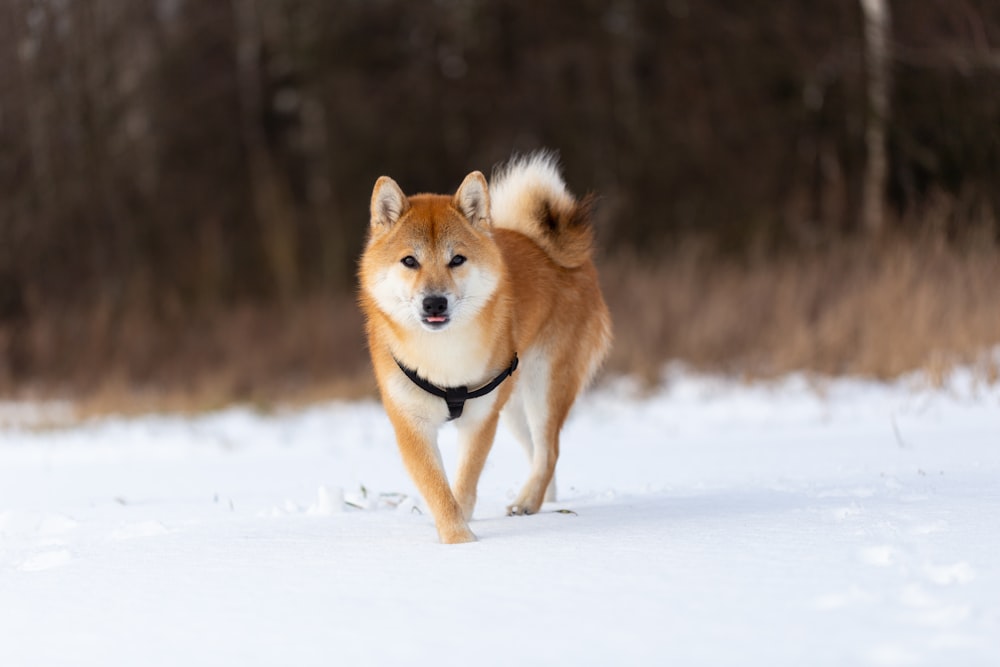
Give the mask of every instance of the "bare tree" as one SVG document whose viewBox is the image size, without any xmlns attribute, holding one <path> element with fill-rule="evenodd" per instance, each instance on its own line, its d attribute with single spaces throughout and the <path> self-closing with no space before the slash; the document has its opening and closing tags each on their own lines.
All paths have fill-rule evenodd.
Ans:
<svg viewBox="0 0 1000 667">
<path fill-rule="evenodd" d="M 297 290 L 299 279 L 296 256 L 298 243 L 295 205 L 269 147 L 262 126 L 265 102 L 261 84 L 263 77 L 261 70 L 263 47 L 261 20 L 256 0 L 234 0 L 237 36 L 237 72 L 240 103 L 240 126 L 249 164 L 254 210 L 262 237 L 262 244 L 279 297 L 283 300 L 290 300 Z"/>
<path fill-rule="evenodd" d="M 890 52 L 889 37 L 891 30 L 891 18 L 888 0 L 860 0 L 864 21 L 864 34 L 866 65 L 868 106 L 865 131 L 866 159 L 863 180 L 862 203 L 862 224 L 870 234 L 879 234 L 885 227 L 884 201 L 888 172 L 888 162 L 886 146 L 886 131 L 890 110 Z"/>
</svg>

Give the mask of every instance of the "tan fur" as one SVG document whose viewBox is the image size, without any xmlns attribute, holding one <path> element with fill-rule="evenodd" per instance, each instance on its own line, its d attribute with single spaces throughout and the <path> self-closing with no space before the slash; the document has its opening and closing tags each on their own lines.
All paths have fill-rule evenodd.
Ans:
<svg viewBox="0 0 1000 667">
<path fill-rule="evenodd" d="M 490 188 L 479 171 L 468 175 L 454 196 L 428 195 L 405 196 L 392 179 L 380 177 L 373 192 L 370 236 L 360 264 L 360 303 L 365 315 L 370 352 L 385 409 L 394 427 L 403 461 L 431 510 L 442 542 L 467 542 L 475 539 L 467 524 L 475 507 L 477 483 L 492 444 L 502 409 L 532 456 L 532 472 L 520 495 L 508 509 L 509 514 L 533 514 L 554 491 L 553 475 L 559 451 L 559 433 L 577 395 L 591 378 L 610 346 L 610 320 L 590 255 L 589 211 L 568 194 L 551 157 L 535 157 L 511 164 Z M 455 421 L 463 451 L 453 489 L 448 485 L 437 448 L 437 431 L 449 416 L 445 402 L 414 385 L 399 369 L 393 357 L 439 387 L 481 387 L 506 369 L 517 352 L 521 361 L 517 371 L 490 394 L 467 402 L 462 416 Z M 440 330 L 421 322 L 421 304 L 426 295 L 447 295 L 452 318 Z M 401 261 L 408 256 L 420 261 L 417 267 L 406 267 Z M 460 266 L 448 266 L 456 254 L 467 258 Z M 490 206 L 493 192 L 501 194 Z"/>
</svg>

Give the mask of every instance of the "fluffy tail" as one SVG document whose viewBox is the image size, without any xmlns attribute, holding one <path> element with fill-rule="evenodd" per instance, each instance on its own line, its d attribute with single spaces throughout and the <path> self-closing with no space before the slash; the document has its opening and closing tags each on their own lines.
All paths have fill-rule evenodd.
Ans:
<svg viewBox="0 0 1000 667">
<path fill-rule="evenodd" d="M 494 171 L 489 185 L 493 226 L 520 232 L 537 242 L 556 263 L 567 268 L 579 267 L 590 258 L 593 240 L 590 215 L 594 197 L 590 195 L 579 201 L 569 192 L 562 178 L 555 155 L 546 151 L 540 151 L 526 156 L 516 157 Z"/>
</svg>

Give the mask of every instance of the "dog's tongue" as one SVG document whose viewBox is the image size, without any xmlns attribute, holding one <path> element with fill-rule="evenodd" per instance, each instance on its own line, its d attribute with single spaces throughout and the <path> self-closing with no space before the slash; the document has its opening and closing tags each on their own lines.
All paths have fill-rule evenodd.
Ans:
<svg viewBox="0 0 1000 667">
<path fill-rule="evenodd" d="M 447 317 L 441 316 L 429 316 L 425 319 L 429 322 L 434 323 L 445 322 Z"/>
</svg>

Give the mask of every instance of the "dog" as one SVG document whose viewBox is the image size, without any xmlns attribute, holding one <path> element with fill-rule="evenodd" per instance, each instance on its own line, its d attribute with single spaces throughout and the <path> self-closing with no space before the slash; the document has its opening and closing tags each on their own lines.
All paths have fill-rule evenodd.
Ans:
<svg viewBox="0 0 1000 667">
<path fill-rule="evenodd" d="M 480 171 L 469 172 L 453 195 L 420 194 L 407 197 L 395 181 L 384 175 L 375 182 L 370 204 L 370 230 L 359 265 L 359 302 L 365 317 L 368 346 L 381 398 L 394 430 L 403 462 L 432 513 L 441 543 L 452 544 L 476 540 L 468 525 L 476 503 L 478 481 L 494 439 L 500 415 L 529 454 L 531 473 L 507 515 L 536 514 L 545 500 L 555 500 L 554 473 L 560 447 L 560 431 L 578 394 L 586 387 L 605 358 L 611 343 L 611 321 L 592 258 L 593 233 L 590 218 L 593 196 L 578 200 L 568 191 L 554 156 L 546 151 L 515 158 L 494 171 L 490 185 Z M 460 440 L 460 457 L 454 485 L 450 488 L 437 445 L 437 432 L 446 421 L 454 421 Z"/>
</svg>

